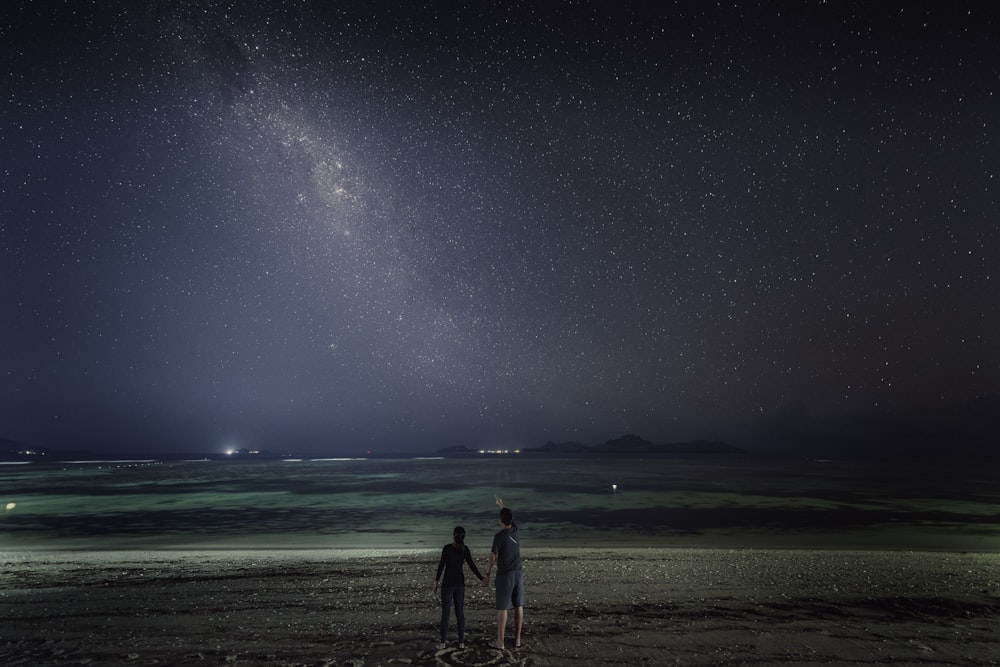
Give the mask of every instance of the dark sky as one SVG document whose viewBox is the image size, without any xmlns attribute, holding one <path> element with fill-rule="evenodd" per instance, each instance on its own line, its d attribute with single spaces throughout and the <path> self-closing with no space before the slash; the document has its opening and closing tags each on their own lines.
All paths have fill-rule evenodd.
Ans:
<svg viewBox="0 0 1000 667">
<path fill-rule="evenodd" d="M 984 420 L 982 397 L 996 396 L 1000 382 L 998 194 L 1000 190 L 1000 9 L 979 2 L 663 2 L 654 11 L 616 3 L 484 3 L 266 2 L 15 2 L 0 8 L 3 96 L 0 108 L 0 355 L 0 437 L 59 448 L 86 447 L 141 452 L 211 450 L 234 446 L 321 453 L 400 450 L 457 445 L 537 446 L 547 440 L 597 443 L 631 431 L 656 442 L 711 437 L 758 445 L 837 428 L 843 439 L 926 429 L 924 420 Z"/>
</svg>

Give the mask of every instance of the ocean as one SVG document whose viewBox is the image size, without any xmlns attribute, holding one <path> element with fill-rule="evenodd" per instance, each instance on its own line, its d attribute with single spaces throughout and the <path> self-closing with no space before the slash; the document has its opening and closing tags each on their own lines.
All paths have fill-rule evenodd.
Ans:
<svg viewBox="0 0 1000 667">
<path fill-rule="evenodd" d="M 47 549 L 285 549 L 289 548 L 436 549 L 449 541 L 455 525 L 466 527 L 470 549 L 485 553 L 497 528 L 497 495 L 513 509 L 527 547 L 585 546 L 943 550 L 954 551 L 1000 551 L 1000 487 L 993 467 L 856 462 L 771 460 L 746 457 L 703 459 L 542 459 L 511 455 L 473 459 L 420 459 L 120 461 L 0 465 L 0 550 Z"/>
</svg>

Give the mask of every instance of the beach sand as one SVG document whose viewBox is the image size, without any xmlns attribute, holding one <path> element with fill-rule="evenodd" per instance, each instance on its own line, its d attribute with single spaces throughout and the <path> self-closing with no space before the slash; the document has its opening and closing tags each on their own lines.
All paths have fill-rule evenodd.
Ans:
<svg viewBox="0 0 1000 667">
<path fill-rule="evenodd" d="M 589 664 L 627 665 L 834 664 L 988 665 L 1000 662 L 1000 554 L 968 553 L 633 548 L 625 549 L 548 548 L 524 551 L 527 598 L 522 649 L 514 650 L 512 625 L 508 627 L 508 650 L 501 652 L 486 646 L 495 633 L 492 589 L 470 584 L 466 591 L 467 647 L 456 648 L 453 617 L 447 649 L 437 650 L 438 601 L 431 591 L 439 551 L 388 550 L 210 551 L 13 551 L 0 554 L 0 665 L 556 665 Z M 473 549 L 478 562 L 485 566 L 486 551 Z"/>
</svg>

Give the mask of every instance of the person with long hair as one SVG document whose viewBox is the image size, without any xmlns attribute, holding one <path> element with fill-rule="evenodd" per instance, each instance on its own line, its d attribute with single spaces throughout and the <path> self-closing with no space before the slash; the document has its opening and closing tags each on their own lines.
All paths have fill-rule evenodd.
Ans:
<svg viewBox="0 0 1000 667">
<path fill-rule="evenodd" d="M 445 648 L 447 632 L 452 608 L 454 606 L 457 623 L 458 639 L 458 647 L 463 650 L 465 646 L 464 588 L 465 584 L 463 563 L 467 563 L 471 570 L 484 586 L 488 585 L 488 578 L 480 573 L 472 558 L 471 552 L 464 542 L 466 532 L 463 527 L 459 526 L 453 530 L 453 541 L 443 547 L 434 583 L 434 592 L 437 593 L 440 587 L 441 595 L 440 649 Z"/>
</svg>

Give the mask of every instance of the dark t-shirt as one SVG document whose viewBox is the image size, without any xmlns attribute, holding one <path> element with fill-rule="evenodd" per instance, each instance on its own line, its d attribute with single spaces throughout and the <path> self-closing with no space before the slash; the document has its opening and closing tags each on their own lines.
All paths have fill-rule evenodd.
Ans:
<svg viewBox="0 0 1000 667">
<path fill-rule="evenodd" d="M 472 559 L 471 553 L 468 547 L 463 545 L 461 549 L 457 548 L 452 544 L 448 544 L 443 547 L 435 579 L 440 581 L 442 587 L 463 587 L 465 582 L 464 578 L 463 561 L 467 563 L 478 580 L 483 578 Z M 440 579 L 444 570 L 444 579 Z"/>
<path fill-rule="evenodd" d="M 512 525 L 511 528 L 499 531 L 494 538 L 491 550 L 497 557 L 497 569 L 499 575 L 512 571 L 521 570 L 522 565 L 519 550 L 520 537 L 517 525 Z"/>
</svg>

